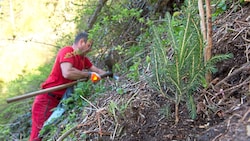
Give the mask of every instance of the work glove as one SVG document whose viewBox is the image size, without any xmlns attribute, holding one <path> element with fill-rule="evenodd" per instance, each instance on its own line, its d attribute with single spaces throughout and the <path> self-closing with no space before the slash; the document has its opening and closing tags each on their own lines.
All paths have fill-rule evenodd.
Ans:
<svg viewBox="0 0 250 141">
<path fill-rule="evenodd" d="M 98 74 L 94 72 L 89 72 L 89 79 L 93 82 L 91 83 L 96 83 L 101 80 L 101 76 Z"/>
</svg>

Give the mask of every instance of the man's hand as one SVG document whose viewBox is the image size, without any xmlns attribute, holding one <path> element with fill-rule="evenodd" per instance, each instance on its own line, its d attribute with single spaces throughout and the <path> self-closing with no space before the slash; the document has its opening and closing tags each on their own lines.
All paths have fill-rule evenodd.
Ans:
<svg viewBox="0 0 250 141">
<path fill-rule="evenodd" d="M 98 74 L 94 72 L 89 72 L 89 79 L 94 83 L 96 83 L 101 80 L 101 76 Z"/>
</svg>

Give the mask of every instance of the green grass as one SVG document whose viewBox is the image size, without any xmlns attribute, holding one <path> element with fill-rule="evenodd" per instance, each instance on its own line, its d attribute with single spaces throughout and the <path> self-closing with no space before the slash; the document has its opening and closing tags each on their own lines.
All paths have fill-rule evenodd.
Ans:
<svg viewBox="0 0 250 141">
<path fill-rule="evenodd" d="M 7 124 L 14 120 L 15 118 L 16 120 L 16 117 L 20 115 L 25 114 L 28 112 L 30 112 L 33 99 L 31 98 L 32 99 L 28 99 L 23 101 L 7 104 L 8 103 L 2 104 L 1 103 L 0 114 L 0 124 Z"/>
</svg>

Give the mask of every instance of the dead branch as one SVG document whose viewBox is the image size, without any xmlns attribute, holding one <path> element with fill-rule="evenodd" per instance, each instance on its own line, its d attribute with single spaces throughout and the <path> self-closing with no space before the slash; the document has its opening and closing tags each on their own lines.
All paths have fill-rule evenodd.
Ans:
<svg viewBox="0 0 250 141">
<path fill-rule="evenodd" d="M 249 83 L 250 77 L 248 77 L 245 81 L 239 84 L 224 90 L 223 89 L 223 93 L 226 93 L 227 91 L 227 95 L 224 95 L 226 96 L 222 99 L 223 100 L 219 102 L 218 105 L 222 103 L 224 101 L 229 98 L 232 93 L 236 91 L 242 86 L 250 83 L 250 81 Z M 215 95 L 221 94 L 219 93 L 215 93 Z"/>
<path fill-rule="evenodd" d="M 245 27 L 241 29 L 241 32 L 240 30 L 232 40 L 234 40 L 247 28 Z"/>
<path fill-rule="evenodd" d="M 241 120 L 241 122 L 243 122 L 249 114 L 250 113 L 250 109 L 248 109 L 248 110 L 244 115 Z"/>
<path fill-rule="evenodd" d="M 244 41 L 245 39 L 245 41 L 250 43 L 250 40 L 246 38 L 246 34 L 244 38 L 243 36 L 244 35 L 241 36 Z"/>
<path fill-rule="evenodd" d="M 63 141 L 63 139 L 67 137 L 69 135 L 76 129 L 77 129 L 78 126 L 75 126 L 73 127 L 69 130 L 66 132 L 55 141 Z"/>
<path fill-rule="evenodd" d="M 86 134 L 99 133 L 99 131 L 94 130 L 91 130 L 87 131 L 82 132 Z M 102 135 L 106 136 L 111 135 L 111 132 L 104 132 L 103 130 Z"/>
<path fill-rule="evenodd" d="M 74 131 L 79 128 L 79 125 L 77 125 L 73 127 L 69 130 L 60 136 L 57 140 L 58 141 L 63 141 L 63 139 L 67 137 L 69 135 Z M 89 114 L 83 119 L 82 123 L 87 121 L 87 120 L 89 116 Z M 92 111 L 91 110 L 91 112 L 92 112 Z"/>
<path fill-rule="evenodd" d="M 248 63 L 243 64 L 240 68 L 236 70 L 232 73 L 223 79 L 214 86 L 218 88 L 222 83 L 224 83 L 230 78 L 235 75 L 236 75 L 244 70 L 246 70 L 250 69 L 250 62 L 246 62 Z"/>
</svg>

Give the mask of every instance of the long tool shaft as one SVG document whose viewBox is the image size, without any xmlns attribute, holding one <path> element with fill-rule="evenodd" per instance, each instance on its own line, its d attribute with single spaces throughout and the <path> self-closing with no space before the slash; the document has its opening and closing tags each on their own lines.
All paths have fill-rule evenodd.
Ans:
<svg viewBox="0 0 250 141">
<path fill-rule="evenodd" d="M 9 103 L 17 101 L 28 98 L 33 97 L 37 95 L 51 92 L 59 90 L 66 88 L 67 88 L 74 85 L 79 82 L 83 81 L 87 81 L 87 79 L 82 79 L 68 83 L 64 84 L 49 88 L 43 89 L 33 92 L 28 93 L 18 96 L 12 98 L 8 98 L 6 101 L 8 102 L 6 103 Z M 108 76 L 113 77 L 113 73 L 111 72 L 107 72 L 109 73 L 106 73 L 100 76 L 103 78 Z"/>
</svg>

